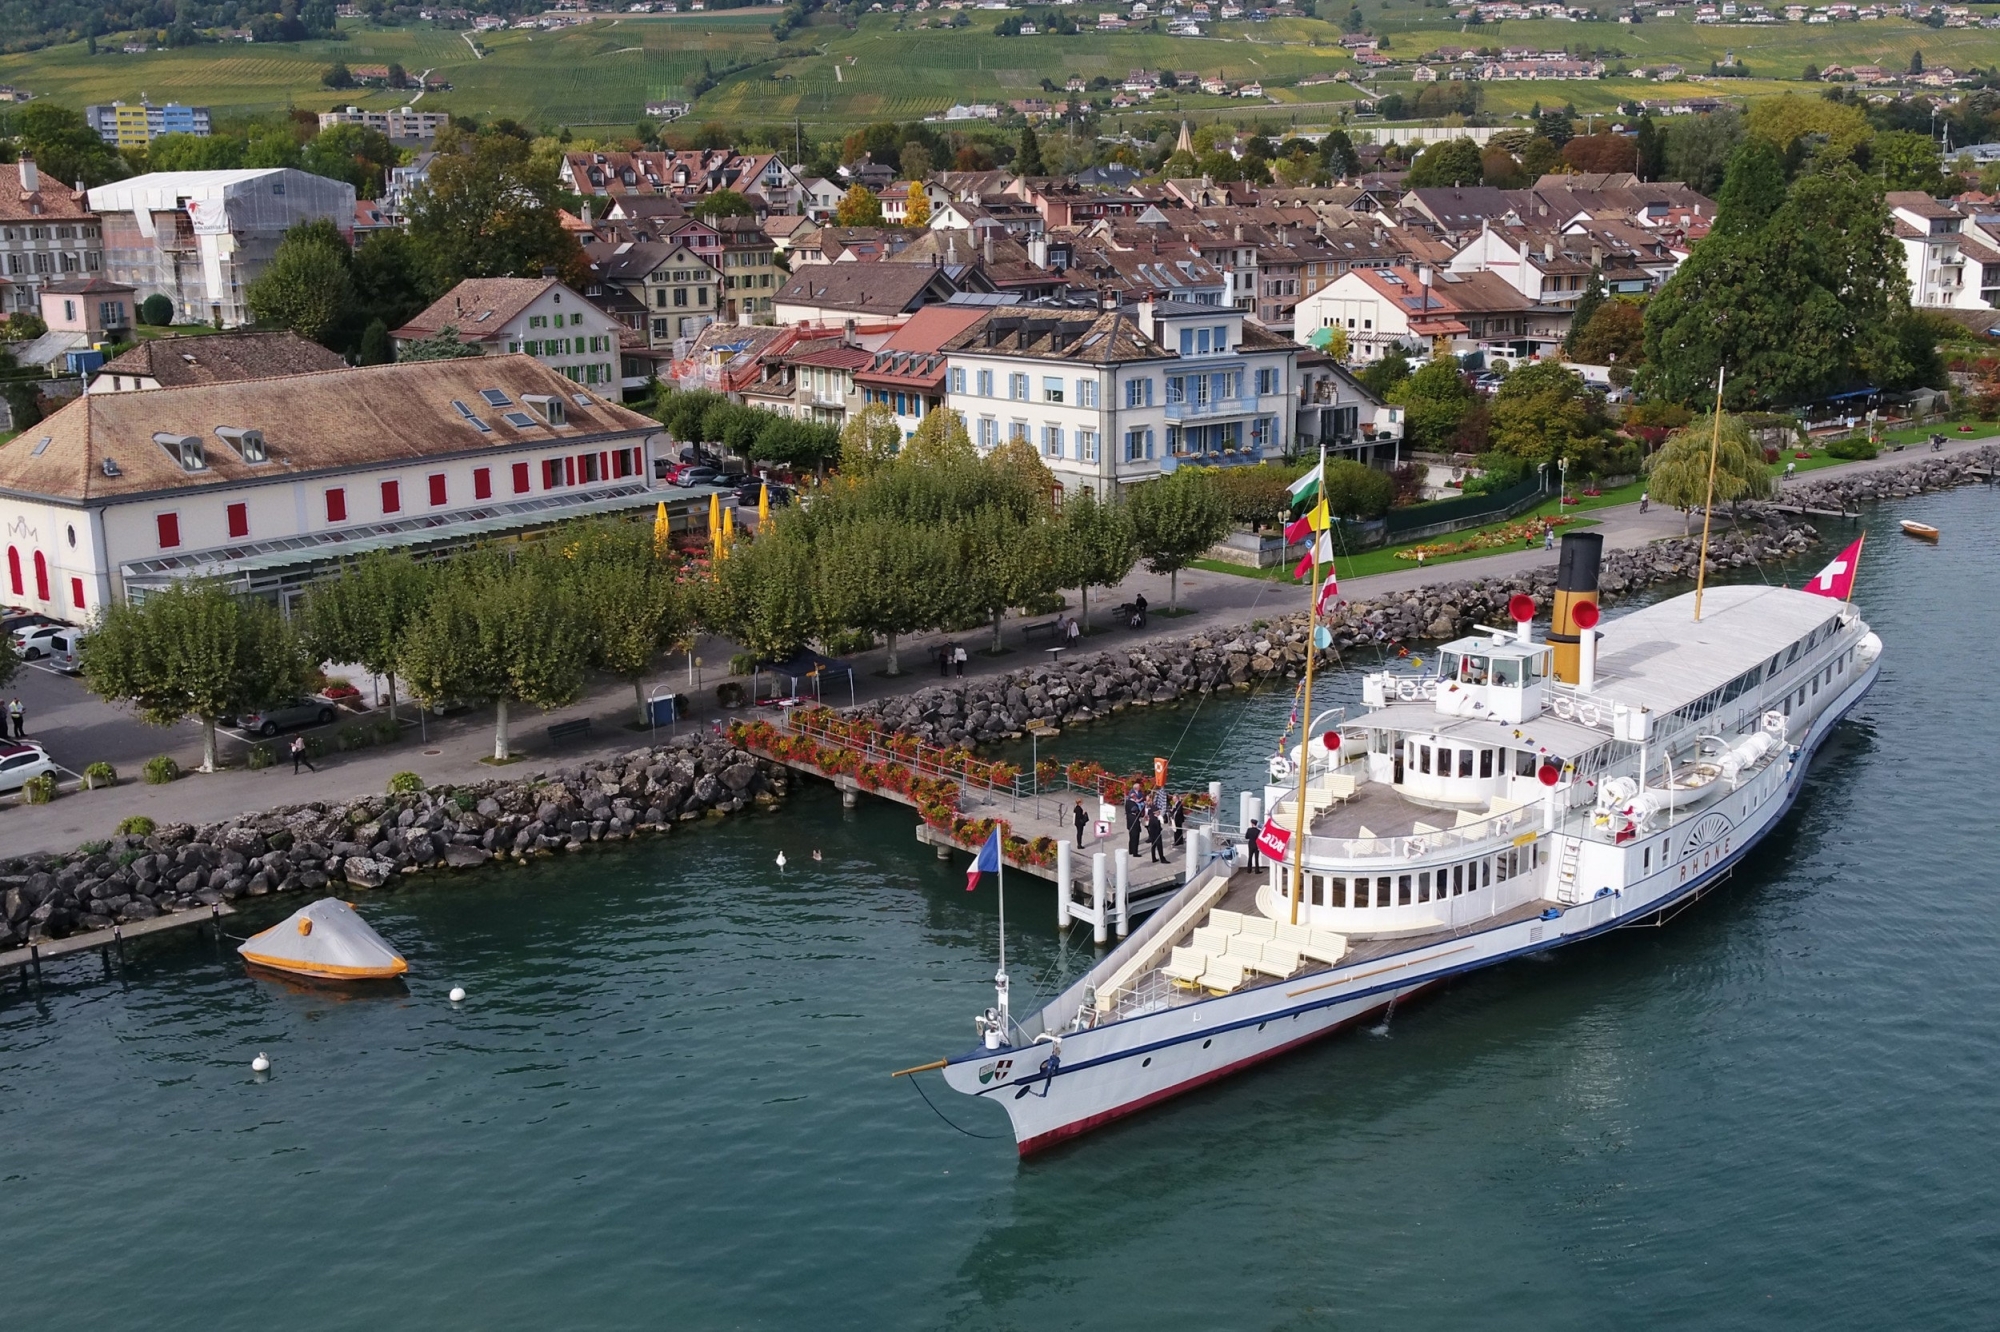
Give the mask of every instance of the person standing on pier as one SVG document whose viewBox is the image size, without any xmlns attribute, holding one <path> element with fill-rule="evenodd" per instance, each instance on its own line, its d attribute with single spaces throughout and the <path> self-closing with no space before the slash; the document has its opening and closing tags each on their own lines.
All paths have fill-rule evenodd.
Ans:
<svg viewBox="0 0 2000 1332">
<path fill-rule="evenodd" d="M 1135 791 L 1128 793 L 1125 803 L 1125 814 L 1128 827 L 1128 856 L 1135 858 L 1139 855 L 1141 837 L 1145 820 L 1145 806 L 1140 796 Z"/>
<path fill-rule="evenodd" d="M 1151 860 L 1155 863 L 1167 863 L 1167 858 L 1164 853 L 1164 828 L 1158 809 L 1149 810 L 1146 825 L 1146 829 L 1151 855 Z"/>
<path fill-rule="evenodd" d="M 1072 817 L 1075 830 L 1077 848 L 1081 849 L 1084 844 L 1084 834 L 1089 822 L 1087 814 L 1081 800 L 1075 802 Z"/>
<path fill-rule="evenodd" d="M 1172 804 L 1173 845 L 1178 848 L 1185 845 L 1184 827 L 1187 816 L 1187 807 L 1185 799 L 1176 798 Z"/>
</svg>

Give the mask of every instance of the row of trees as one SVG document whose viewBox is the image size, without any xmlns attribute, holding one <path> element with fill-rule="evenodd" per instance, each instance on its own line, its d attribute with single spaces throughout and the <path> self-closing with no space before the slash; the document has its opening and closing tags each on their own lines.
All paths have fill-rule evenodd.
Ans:
<svg viewBox="0 0 2000 1332">
<path fill-rule="evenodd" d="M 631 681 L 643 722 L 642 681 L 665 652 L 688 644 L 705 596 L 684 563 L 655 550 L 651 532 L 641 525 L 601 520 L 568 526 L 541 542 L 478 548 L 445 560 L 420 561 L 403 552 L 368 554 L 312 589 L 293 624 L 264 602 L 238 597 L 217 581 L 180 583 L 138 602 L 109 607 L 83 647 L 82 674 L 90 689 L 107 699 L 129 703 L 149 722 L 165 726 L 193 717 L 204 726 L 204 767 L 214 768 L 218 720 L 307 690 L 321 662 L 354 663 L 388 679 L 392 714 L 399 680 L 425 705 L 490 704 L 496 706 L 495 759 L 509 758 L 509 709 L 517 703 L 549 710 L 572 702 L 592 669 Z"/>
</svg>

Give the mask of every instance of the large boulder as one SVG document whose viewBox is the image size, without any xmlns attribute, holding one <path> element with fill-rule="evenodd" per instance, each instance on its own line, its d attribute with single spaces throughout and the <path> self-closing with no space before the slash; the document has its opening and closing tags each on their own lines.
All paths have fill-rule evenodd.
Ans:
<svg viewBox="0 0 2000 1332">
<path fill-rule="evenodd" d="M 393 865 L 365 856 L 347 858 L 343 866 L 343 872 L 347 882 L 351 885 L 364 888 L 376 888 L 385 883 L 393 872 Z"/>
</svg>

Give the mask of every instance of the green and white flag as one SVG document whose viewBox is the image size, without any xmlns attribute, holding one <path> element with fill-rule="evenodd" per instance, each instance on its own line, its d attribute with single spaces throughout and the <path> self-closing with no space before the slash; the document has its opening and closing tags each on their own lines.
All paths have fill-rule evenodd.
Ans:
<svg viewBox="0 0 2000 1332">
<path fill-rule="evenodd" d="M 1295 512 L 1304 507 L 1308 507 L 1315 503 L 1319 494 L 1323 473 L 1323 462 L 1300 477 L 1288 487 L 1291 508 Z"/>
</svg>

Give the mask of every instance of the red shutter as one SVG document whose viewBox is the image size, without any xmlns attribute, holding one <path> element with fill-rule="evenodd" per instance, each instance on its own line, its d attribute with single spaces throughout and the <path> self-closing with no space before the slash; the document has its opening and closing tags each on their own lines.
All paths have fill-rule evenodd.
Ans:
<svg viewBox="0 0 2000 1332">
<path fill-rule="evenodd" d="M 156 516 L 157 531 L 159 544 L 162 549 L 176 548 L 181 544 L 177 513 L 163 513 Z M 35 557 L 39 595 L 42 600 L 48 600 L 44 559 L 39 551 Z"/>
<path fill-rule="evenodd" d="M 7 553 L 8 570 L 12 594 L 17 597 L 25 596 L 25 589 L 22 565 L 17 547 L 9 546 Z"/>
<path fill-rule="evenodd" d="M 576 485 L 576 472 L 575 457 L 565 455 L 562 459 L 564 477 L 563 484 L 571 486 Z"/>
<path fill-rule="evenodd" d="M 47 564 L 44 554 L 37 550 L 34 554 L 34 568 L 37 598 L 44 603 L 52 599 Z M 174 522 L 174 545 L 178 544 L 177 518 L 172 515 L 166 515 L 164 521 Z"/>
<path fill-rule="evenodd" d="M 491 468 L 475 468 L 473 475 L 475 499 L 483 500 L 492 498 L 492 485 Z"/>
<path fill-rule="evenodd" d="M 599 453 L 597 480 L 610 480 L 610 456 L 608 452 Z"/>
<path fill-rule="evenodd" d="M 81 610 L 86 609 L 85 589 L 83 579 L 72 577 L 71 582 L 71 592 L 74 609 Z"/>
<path fill-rule="evenodd" d="M 429 501 L 432 506 L 444 506 L 447 502 L 447 483 L 445 474 L 433 474 L 428 477 L 429 493 Z"/>
<path fill-rule="evenodd" d="M 512 465 L 512 488 L 515 494 L 527 493 L 530 489 L 530 465 L 525 462 L 517 462 Z"/>
<path fill-rule="evenodd" d="M 343 522 L 347 519 L 347 511 L 344 488 L 330 488 L 325 492 L 327 521 L 332 523 Z"/>
<path fill-rule="evenodd" d="M 400 511 L 400 492 L 399 481 L 389 480 L 381 483 L 381 498 L 382 510 L 385 515 Z"/>
<path fill-rule="evenodd" d="M 226 507 L 228 537 L 243 538 L 248 536 L 247 503 L 233 503 Z"/>
</svg>

